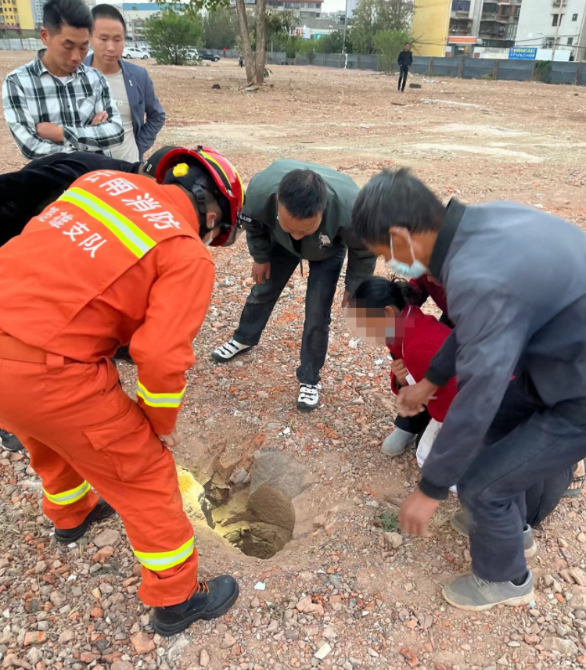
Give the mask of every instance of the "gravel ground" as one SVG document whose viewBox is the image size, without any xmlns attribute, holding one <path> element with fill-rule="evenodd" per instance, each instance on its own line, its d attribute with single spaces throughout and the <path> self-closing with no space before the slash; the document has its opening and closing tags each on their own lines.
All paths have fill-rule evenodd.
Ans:
<svg viewBox="0 0 586 670">
<path fill-rule="evenodd" d="M 450 529 L 449 517 L 457 503 L 452 499 L 441 506 L 428 540 L 385 533 L 376 519 L 384 512 L 393 512 L 419 479 L 413 452 L 390 461 L 380 453 L 380 444 L 391 428 L 394 404 L 389 389 L 387 352 L 368 347 L 353 348 L 337 295 L 329 356 L 323 372 L 322 406 L 308 417 L 295 411 L 296 374 L 306 279 L 296 274 L 279 303 L 260 346 L 226 367 L 216 367 L 208 353 L 231 334 L 250 286 L 250 261 L 243 238 L 235 247 L 217 251 L 217 282 L 210 313 L 195 344 L 197 363 L 189 374 L 188 392 L 180 423 L 185 439 L 175 456 L 186 467 L 205 450 L 221 449 L 237 463 L 249 449 L 273 447 L 290 453 L 313 475 L 314 484 L 296 500 L 297 521 L 293 541 L 268 561 L 244 556 L 207 527 L 196 529 L 203 578 L 226 571 L 240 579 L 242 598 L 223 620 L 197 625 L 169 641 L 152 634 L 150 611 L 137 600 L 137 566 L 118 518 L 93 528 L 78 545 L 58 547 L 40 509 L 40 483 L 23 455 L 0 454 L 0 661 L 5 668 L 126 670 L 168 668 L 255 670 L 295 668 L 415 668 L 431 670 L 470 670 L 571 668 L 586 665 L 586 528 L 582 500 L 565 501 L 536 533 L 539 553 L 531 562 L 537 584 L 535 603 L 526 608 L 500 608 L 478 615 L 451 610 L 441 599 L 441 586 L 470 568 L 467 542 Z M 467 202 L 511 198 L 551 211 L 584 226 L 586 90 L 529 83 L 413 79 L 424 87 L 397 95 L 394 79 L 367 72 L 341 72 L 318 68 L 271 67 L 270 87 L 255 94 L 241 92 L 242 74 L 233 61 L 196 68 L 148 67 L 169 119 L 158 143 L 208 143 L 225 152 L 239 168 L 245 181 L 276 158 L 286 156 L 325 163 L 346 172 L 362 184 L 385 165 L 410 165 L 446 199 L 455 195 Z M 24 164 L 2 124 L 0 152 L 6 171 Z M 30 59 L 30 54 L 0 52 L 1 74 Z M 133 393 L 134 369 L 123 364 L 120 370 L 128 393 Z"/>
</svg>

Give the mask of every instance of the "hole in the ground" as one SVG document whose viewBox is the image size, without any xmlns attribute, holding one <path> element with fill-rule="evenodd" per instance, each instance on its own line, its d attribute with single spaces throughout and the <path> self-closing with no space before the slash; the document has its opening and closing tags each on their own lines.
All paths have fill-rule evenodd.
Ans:
<svg viewBox="0 0 586 670">
<path fill-rule="evenodd" d="M 265 483 L 251 494 L 251 487 L 247 486 L 236 492 L 227 503 L 212 510 L 212 516 L 215 523 L 215 530 L 245 554 L 264 559 L 270 558 L 280 551 L 291 540 L 295 523 L 295 514 L 292 503 L 283 493 Z"/>
<path fill-rule="evenodd" d="M 189 471 L 179 468 L 179 480 L 186 510 L 192 519 L 204 522 L 245 554 L 264 559 L 270 558 L 283 549 L 292 538 L 295 525 L 295 512 L 292 499 L 310 484 L 306 471 L 288 455 L 272 451 L 255 452 L 253 465 L 250 472 L 240 471 L 229 473 L 216 470 L 202 486 Z"/>
</svg>

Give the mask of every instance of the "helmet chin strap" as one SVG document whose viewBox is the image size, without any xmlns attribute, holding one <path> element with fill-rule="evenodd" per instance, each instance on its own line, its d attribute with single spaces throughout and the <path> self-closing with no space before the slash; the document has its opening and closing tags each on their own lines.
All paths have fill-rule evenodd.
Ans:
<svg viewBox="0 0 586 670">
<path fill-rule="evenodd" d="M 196 202 L 196 209 L 198 213 L 199 219 L 200 230 L 199 234 L 202 239 L 211 231 L 207 226 L 207 208 L 205 200 L 205 193 L 201 186 L 197 184 L 192 185 L 190 190 L 194 197 Z"/>
</svg>

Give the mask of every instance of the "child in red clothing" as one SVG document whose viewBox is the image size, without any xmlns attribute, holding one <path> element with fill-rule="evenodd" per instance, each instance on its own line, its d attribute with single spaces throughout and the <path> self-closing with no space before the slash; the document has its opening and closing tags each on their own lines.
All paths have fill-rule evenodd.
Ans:
<svg viewBox="0 0 586 670">
<path fill-rule="evenodd" d="M 351 301 L 356 330 L 366 338 L 388 346 L 394 360 L 391 366 L 391 386 L 393 393 L 398 394 L 400 387 L 420 381 L 424 376 L 433 358 L 451 332 L 449 327 L 441 323 L 434 317 L 423 313 L 420 308 L 412 304 L 418 297 L 418 293 L 407 282 L 395 279 L 390 281 L 380 277 L 371 277 L 360 284 Z M 427 436 L 437 433 L 457 392 L 456 381 L 453 377 L 445 387 L 438 388 L 435 398 L 429 402 L 427 409 L 432 420 L 426 431 Z M 398 427 L 383 443 L 383 453 L 393 456 L 403 453 L 406 445 L 418 436 Z M 427 438 L 423 444 L 430 444 Z"/>
</svg>

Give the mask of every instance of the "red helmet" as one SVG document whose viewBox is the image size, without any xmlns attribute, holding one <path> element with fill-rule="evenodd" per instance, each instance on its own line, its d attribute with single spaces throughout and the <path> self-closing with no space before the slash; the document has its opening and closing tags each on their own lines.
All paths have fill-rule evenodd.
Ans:
<svg viewBox="0 0 586 670">
<path fill-rule="evenodd" d="M 244 189 L 239 174 L 230 162 L 221 154 L 214 149 L 209 147 L 198 146 L 195 150 L 177 147 L 167 147 L 159 152 L 164 153 L 149 169 L 154 169 L 154 176 L 157 182 L 162 183 L 168 171 L 180 163 L 193 164 L 203 166 L 212 178 L 222 196 L 220 204 L 223 214 L 221 232 L 212 241 L 211 246 L 229 246 L 235 242 L 241 229 L 238 220 L 238 216 L 244 204 Z M 145 171 L 149 172 L 148 160 Z"/>
</svg>

